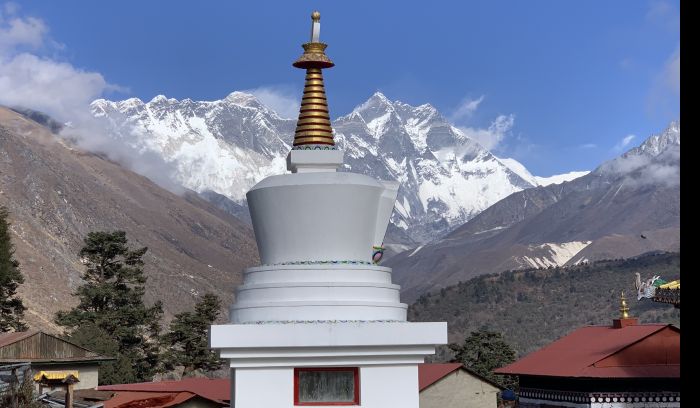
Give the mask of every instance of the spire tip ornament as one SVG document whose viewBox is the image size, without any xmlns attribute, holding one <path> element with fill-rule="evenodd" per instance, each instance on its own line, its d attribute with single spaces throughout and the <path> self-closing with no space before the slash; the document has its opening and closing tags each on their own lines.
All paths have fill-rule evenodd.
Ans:
<svg viewBox="0 0 700 408">
<path fill-rule="evenodd" d="M 292 64 L 295 68 L 306 69 L 306 78 L 293 145 L 295 149 L 308 145 L 316 145 L 335 146 L 322 74 L 322 69 L 333 67 L 334 63 L 325 55 L 326 44 L 320 42 L 320 12 L 315 11 L 311 14 L 312 22 L 311 37 L 310 42 L 303 44 L 304 53 Z"/>
<path fill-rule="evenodd" d="M 621 319 L 628 319 L 629 317 L 629 307 L 628 307 L 626 298 L 624 294 L 624 291 L 621 291 L 620 302 L 621 300 L 620 314 L 621 312 Z"/>
</svg>

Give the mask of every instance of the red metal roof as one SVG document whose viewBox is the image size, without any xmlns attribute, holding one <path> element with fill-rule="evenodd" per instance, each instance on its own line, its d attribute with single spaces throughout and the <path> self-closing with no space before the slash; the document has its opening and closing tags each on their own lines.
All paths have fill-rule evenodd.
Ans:
<svg viewBox="0 0 700 408">
<path fill-rule="evenodd" d="M 211 400 L 220 401 L 230 401 L 230 379 L 226 378 L 217 379 L 199 378 L 189 378 L 177 381 L 147 382 L 141 383 L 98 386 L 97 390 L 121 391 L 161 393 L 169 393 L 186 392 L 195 394 Z"/>
<path fill-rule="evenodd" d="M 201 397 L 191 392 L 141 392 L 119 391 L 115 397 L 109 400 L 104 402 L 104 408 L 164 408 L 173 407 L 191 399 Z"/>
<path fill-rule="evenodd" d="M 511 364 L 493 371 L 499 374 L 529 375 L 563 377 L 606 378 L 680 378 L 680 330 L 672 325 L 656 324 L 643 324 L 615 328 L 608 326 L 598 326 L 581 328 L 539 350 L 534 352 Z"/>
<path fill-rule="evenodd" d="M 218 401 L 230 401 L 230 379 L 226 378 L 220 379 L 191 378 L 178 381 L 147 382 L 141 383 L 100 386 L 96 389 L 103 391 L 127 391 L 131 393 L 148 394 L 185 392 L 199 395 L 206 398 Z M 461 363 L 452 363 L 436 364 L 426 363 L 418 365 L 419 391 L 423 390 L 456 370 L 461 368 L 480 378 L 482 377 L 465 368 Z M 108 405 L 104 408 L 118 407 L 115 405 Z M 501 388 L 490 381 L 483 379 L 483 380 Z M 125 395 L 125 393 L 118 393 L 118 395 Z"/>
<path fill-rule="evenodd" d="M 450 363 L 438 364 L 424 363 L 418 365 L 419 387 L 419 391 L 423 390 L 449 374 L 463 366 L 459 363 Z"/>
</svg>

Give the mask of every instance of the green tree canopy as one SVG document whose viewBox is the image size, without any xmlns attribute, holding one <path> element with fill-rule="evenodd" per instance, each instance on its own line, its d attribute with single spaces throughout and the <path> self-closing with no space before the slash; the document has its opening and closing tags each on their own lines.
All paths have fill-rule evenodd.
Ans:
<svg viewBox="0 0 700 408">
<path fill-rule="evenodd" d="M 9 229 L 8 212 L 4 206 L 0 206 L 0 332 L 19 331 L 27 330 L 27 327 L 23 321 L 25 308 L 21 299 L 17 296 L 16 292 L 19 285 L 25 282 L 19 267 L 19 263 L 14 257 L 14 247 L 12 243 Z"/>
<path fill-rule="evenodd" d="M 177 366 L 184 366 L 184 375 L 199 369 L 209 371 L 218 369 L 223 365 L 223 361 L 208 347 L 208 331 L 210 326 L 220 314 L 221 301 L 216 295 L 208 293 L 195 305 L 194 310 L 177 314 L 169 326 L 169 330 L 162 338 L 162 344 L 166 350 L 162 360 L 164 370 L 171 370 Z"/>
<path fill-rule="evenodd" d="M 58 312 L 55 319 L 56 323 L 67 328 L 67 335 L 77 344 L 118 359 L 114 362 L 104 364 L 100 381 L 105 384 L 136 381 L 149 381 L 157 368 L 159 354 L 158 339 L 163 311 L 161 302 L 149 307 L 143 303 L 146 279 L 143 269 L 143 257 L 148 248 L 129 249 L 125 231 L 108 232 L 90 232 L 84 240 L 84 246 L 79 253 L 81 261 L 86 267 L 82 284 L 74 293 L 79 299 L 79 304 L 71 310 Z"/>
<path fill-rule="evenodd" d="M 501 333 L 482 329 L 471 333 L 465 340 L 463 344 L 450 344 L 449 346 L 455 353 L 455 360 L 462 363 L 477 373 L 490 380 L 500 384 L 508 388 L 514 388 L 518 385 L 515 378 L 507 376 L 494 375 L 493 370 L 513 362 L 515 359 L 516 353 L 504 339 Z"/>
</svg>

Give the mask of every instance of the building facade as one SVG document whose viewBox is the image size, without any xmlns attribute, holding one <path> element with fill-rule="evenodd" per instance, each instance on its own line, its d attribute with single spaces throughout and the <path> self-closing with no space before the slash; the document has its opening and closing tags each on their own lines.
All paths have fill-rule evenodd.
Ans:
<svg viewBox="0 0 700 408">
<path fill-rule="evenodd" d="M 519 407 L 526 408 L 564 407 L 577 408 L 680 408 L 680 329 L 672 325 L 656 324 L 638 324 L 636 319 L 626 317 L 613 320 L 613 326 L 597 326 L 581 328 L 541 349 L 495 371 L 499 374 L 519 375 Z"/>
<path fill-rule="evenodd" d="M 468 369 L 459 363 L 447 363 L 445 364 L 423 364 L 419 365 L 420 408 L 497 408 L 498 393 L 502 391 L 502 387 Z"/>
<path fill-rule="evenodd" d="M 113 360 L 111 358 L 103 356 L 55 336 L 36 330 L 22 332 L 6 333 L 0 334 L 0 365 L 27 363 L 31 364 L 31 371 L 36 374 L 42 372 L 50 373 L 55 372 L 66 372 L 77 373 L 78 382 L 74 384 L 74 389 L 85 389 L 97 387 L 99 379 L 98 367 L 100 362 Z M 46 387 L 47 391 L 53 387 Z"/>
</svg>

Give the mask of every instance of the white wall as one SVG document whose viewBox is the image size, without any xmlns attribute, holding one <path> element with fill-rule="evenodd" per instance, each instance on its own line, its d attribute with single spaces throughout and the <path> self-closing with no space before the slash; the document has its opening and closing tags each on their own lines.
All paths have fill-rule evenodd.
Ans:
<svg viewBox="0 0 700 408">
<path fill-rule="evenodd" d="M 379 366 L 361 366 L 359 375 L 360 387 L 360 407 L 369 408 L 418 408 L 418 373 L 416 365 Z M 292 366 L 283 368 L 235 368 L 234 391 L 235 400 L 232 404 L 232 408 L 294 408 L 294 370 Z M 331 405 L 324 408 L 336 408 Z M 325 406 L 316 406 L 320 408 Z"/>
<path fill-rule="evenodd" d="M 448 375 L 420 392 L 420 408 L 497 408 L 497 396 L 499 389 L 464 370 L 458 369 Z"/>
</svg>

